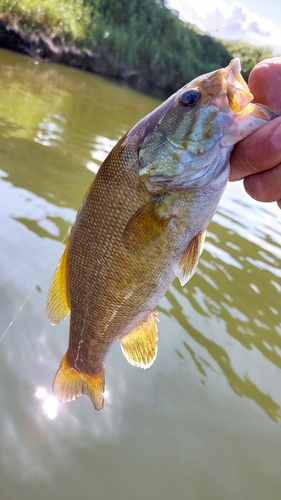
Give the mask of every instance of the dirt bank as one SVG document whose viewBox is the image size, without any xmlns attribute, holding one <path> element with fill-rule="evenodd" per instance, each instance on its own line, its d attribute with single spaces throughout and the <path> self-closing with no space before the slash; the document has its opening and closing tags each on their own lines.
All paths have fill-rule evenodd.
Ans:
<svg viewBox="0 0 281 500">
<path fill-rule="evenodd" d="M 42 34 L 38 35 L 26 33 L 17 25 L 12 20 L 9 15 L 3 14 L 0 17 L 0 47 L 27 54 L 35 59 L 63 64 L 105 76 L 113 77 L 126 82 L 137 88 L 148 88 L 147 84 L 142 78 L 138 76 L 137 72 L 126 67 L 121 68 L 120 75 L 112 74 L 105 57 L 100 52 L 82 48 L 72 45 L 66 44 L 62 39 L 57 37 L 51 38 Z"/>
</svg>

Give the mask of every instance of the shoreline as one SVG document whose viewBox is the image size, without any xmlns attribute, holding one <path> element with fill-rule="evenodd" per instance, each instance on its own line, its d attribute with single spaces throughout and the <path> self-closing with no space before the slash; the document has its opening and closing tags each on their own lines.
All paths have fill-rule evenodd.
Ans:
<svg viewBox="0 0 281 500">
<path fill-rule="evenodd" d="M 163 92 L 163 89 L 159 88 L 151 87 L 143 78 L 139 76 L 136 70 L 132 70 L 124 67 L 118 75 L 110 73 L 107 62 L 103 58 L 100 52 L 85 48 L 80 48 L 75 45 L 69 45 L 63 42 L 62 38 L 43 35 L 30 34 L 26 32 L 10 19 L 8 14 L 0 14 L 0 48 L 3 48 L 27 55 L 36 60 L 61 64 L 86 71 L 126 83 L 136 89 L 141 90 L 156 91 Z"/>
</svg>

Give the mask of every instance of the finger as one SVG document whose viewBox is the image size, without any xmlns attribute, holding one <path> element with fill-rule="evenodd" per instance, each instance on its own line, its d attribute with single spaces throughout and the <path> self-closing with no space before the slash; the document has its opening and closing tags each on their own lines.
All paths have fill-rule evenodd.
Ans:
<svg viewBox="0 0 281 500">
<path fill-rule="evenodd" d="M 273 109 L 277 114 L 281 114 L 281 94 L 279 91 L 281 83 L 281 57 L 273 57 L 275 58 L 266 59 L 255 66 L 249 76 L 248 84 L 250 89 L 254 96 L 254 102 L 257 102 L 265 104 Z"/>
<path fill-rule="evenodd" d="M 248 176 L 264 170 L 268 170 L 278 165 L 281 161 L 281 116 L 268 123 L 236 145 L 232 153 L 230 160 L 230 181 L 236 181 Z"/>
<path fill-rule="evenodd" d="M 261 172 L 257 174 L 249 176 L 244 179 L 244 185 L 245 189 L 250 196 L 255 199 L 262 202 L 271 202 L 275 201 L 280 200 L 281 196 L 281 163 L 279 165 L 267 171 Z"/>
</svg>

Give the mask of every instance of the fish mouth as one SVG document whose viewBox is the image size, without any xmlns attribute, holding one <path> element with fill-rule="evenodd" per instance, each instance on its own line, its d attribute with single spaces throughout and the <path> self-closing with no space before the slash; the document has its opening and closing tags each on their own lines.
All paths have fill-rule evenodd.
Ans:
<svg viewBox="0 0 281 500">
<path fill-rule="evenodd" d="M 241 74 L 241 66 L 239 58 L 235 57 L 230 63 L 228 67 L 224 69 L 224 77 L 226 81 L 226 92 L 230 109 L 237 114 L 250 115 L 263 120 L 269 121 L 278 116 L 271 109 L 266 106 L 259 104 L 252 104 L 251 102 L 254 97 L 250 91 L 248 86 Z"/>
<path fill-rule="evenodd" d="M 226 92 L 229 104 L 232 110 L 236 113 L 241 113 L 246 107 L 254 98 L 253 94 L 251 93 L 247 84 L 241 74 L 241 67 L 240 60 L 236 56 L 225 69 L 226 87 Z"/>
<path fill-rule="evenodd" d="M 248 86 L 241 74 L 241 66 L 239 58 L 234 58 L 230 63 L 228 67 L 223 71 L 225 72 L 224 76 L 226 80 L 226 91 L 229 104 L 231 108 L 235 113 L 239 113 L 244 110 L 249 103 L 253 100 L 253 95 L 250 91 Z"/>
</svg>

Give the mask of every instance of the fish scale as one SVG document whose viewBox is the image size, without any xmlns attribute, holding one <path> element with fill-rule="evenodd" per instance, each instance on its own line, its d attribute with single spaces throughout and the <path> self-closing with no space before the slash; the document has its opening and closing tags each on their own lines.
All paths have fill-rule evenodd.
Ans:
<svg viewBox="0 0 281 500">
<path fill-rule="evenodd" d="M 276 116 L 266 106 L 249 104 L 253 97 L 241 76 L 239 60 L 235 58 L 229 66 L 195 79 L 177 92 L 123 136 L 101 166 L 82 203 L 61 260 L 52 280 L 47 301 L 47 313 L 53 324 L 58 323 L 70 312 L 70 333 L 68 349 L 62 360 L 54 380 L 53 389 L 55 396 L 64 403 L 82 394 L 88 394 L 97 410 L 102 409 L 104 402 L 105 358 L 113 342 L 120 340 L 122 351 L 129 362 L 137 367 L 148 368 L 155 360 L 158 347 L 157 317 L 156 306 L 177 275 L 183 286 L 191 277 L 196 269 L 203 246 L 206 229 L 216 209 L 228 179 L 229 171 L 228 159 L 235 144 Z"/>
</svg>

